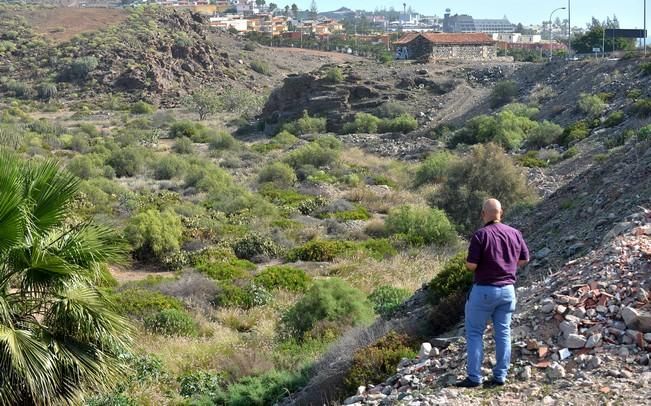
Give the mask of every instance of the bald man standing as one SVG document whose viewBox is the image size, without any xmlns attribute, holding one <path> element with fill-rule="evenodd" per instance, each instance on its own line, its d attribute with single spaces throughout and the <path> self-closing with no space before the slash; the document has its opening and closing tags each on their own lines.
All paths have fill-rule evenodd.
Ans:
<svg viewBox="0 0 651 406">
<path fill-rule="evenodd" d="M 496 362 L 491 380 L 485 383 L 486 386 L 504 385 L 510 364 L 511 352 L 511 339 L 510 330 L 511 318 L 516 306 L 515 285 L 517 268 L 526 264 L 529 260 L 528 249 L 520 231 L 507 225 L 501 223 L 503 212 L 500 202 L 495 199 L 489 199 L 484 202 L 481 214 L 484 226 L 475 233 L 470 242 L 466 264 L 468 269 L 474 272 L 474 282 L 465 305 L 465 327 L 467 343 L 467 378 L 455 385 L 461 387 L 476 387 L 482 384 L 481 368 L 483 361 L 483 336 L 488 319 L 492 319 L 496 346 Z"/>
</svg>

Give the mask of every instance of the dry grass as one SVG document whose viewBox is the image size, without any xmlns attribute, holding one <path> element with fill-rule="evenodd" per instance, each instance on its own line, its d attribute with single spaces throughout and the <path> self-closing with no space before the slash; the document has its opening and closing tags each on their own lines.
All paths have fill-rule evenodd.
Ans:
<svg viewBox="0 0 651 406">
<path fill-rule="evenodd" d="M 368 293 L 372 292 L 377 286 L 388 285 L 413 291 L 421 287 L 423 283 L 429 282 L 439 271 L 444 262 L 452 255 L 458 251 L 459 246 L 447 246 L 449 247 L 435 248 L 427 247 L 414 252 L 403 252 L 391 258 L 380 261 L 369 259 L 351 258 L 338 261 L 332 268 L 331 275 L 340 277 L 346 280 L 352 285 Z"/>
<path fill-rule="evenodd" d="M 344 195 L 347 200 L 359 203 L 371 211 L 379 213 L 387 213 L 392 208 L 406 204 L 412 204 L 421 205 L 425 204 L 424 199 L 419 195 L 406 190 L 397 190 L 374 186 L 366 186 L 353 189 Z"/>
</svg>

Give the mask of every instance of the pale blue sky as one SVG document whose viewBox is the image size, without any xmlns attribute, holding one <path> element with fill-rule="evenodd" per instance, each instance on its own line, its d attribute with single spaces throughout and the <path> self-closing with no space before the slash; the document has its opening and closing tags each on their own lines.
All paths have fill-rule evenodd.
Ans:
<svg viewBox="0 0 651 406">
<path fill-rule="evenodd" d="M 558 7 L 567 6 L 567 0 L 532 1 L 518 0 L 449 0 L 445 1 L 405 0 L 408 6 L 425 15 L 437 15 L 442 16 L 447 7 L 451 8 L 453 14 L 469 14 L 476 18 L 500 18 L 505 15 L 514 23 L 521 22 L 525 24 L 539 23 L 548 19 L 551 11 Z M 572 25 L 584 27 L 594 16 L 601 20 L 605 20 L 606 16 L 616 14 L 623 28 L 643 28 L 643 10 L 644 0 L 572 0 L 571 4 L 572 14 Z M 318 11 L 331 11 L 343 6 L 353 9 L 365 9 L 371 11 L 377 8 L 388 8 L 392 6 L 397 10 L 402 10 L 403 1 L 377 0 L 358 0 L 353 2 L 341 0 L 316 0 Z M 647 29 L 651 31 L 651 0 L 647 0 Z M 300 0 L 295 3 L 302 9 L 308 9 L 312 0 Z M 558 11 L 553 15 L 563 17 L 564 11 Z M 282 7 L 285 3 L 276 1 Z M 292 0 L 286 0 L 291 4 Z"/>
</svg>

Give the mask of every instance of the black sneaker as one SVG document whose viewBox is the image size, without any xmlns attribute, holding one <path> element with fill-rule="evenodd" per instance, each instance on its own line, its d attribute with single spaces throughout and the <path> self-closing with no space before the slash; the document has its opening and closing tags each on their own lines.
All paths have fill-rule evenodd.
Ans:
<svg viewBox="0 0 651 406">
<path fill-rule="evenodd" d="M 491 388 L 505 385 L 505 382 L 503 381 L 499 381 L 494 378 L 493 378 L 490 380 L 485 382 L 483 385 L 484 388 Z"/>
<path fill-rule="evenodd" d="M 455 387 L 468 388 L 472 388 L 477 387 L 481 385 L 481 383 L 477 382 L 475 382 L 466 377 L 463 381 L 458 382 L 454 385 Z"/>
</svg>

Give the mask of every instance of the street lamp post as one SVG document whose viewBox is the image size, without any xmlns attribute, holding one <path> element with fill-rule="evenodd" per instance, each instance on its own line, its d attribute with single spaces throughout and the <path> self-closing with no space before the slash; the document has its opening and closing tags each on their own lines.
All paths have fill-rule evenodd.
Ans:
<svg viewBox="0 0 651 406">
<path fill-rule="evenodd" d="M 553 34 L 552 20 L 553 14 L 557 11 L 566 9 L 566 7 L 561 7 L 554 10 L 550 13 L 549 24 L 549 61 L 551 62 L 553 54 L 552 34 Z"/>
<path fill-rule="evenodd" d="M 571 29 L 572 31 L 571 24 L 571 0 L 568 0 L 568 4 L 567 8 L 568 12 L 568 59 L 571 58 L 572 49 L 571 40 Z"/>
</svg>

